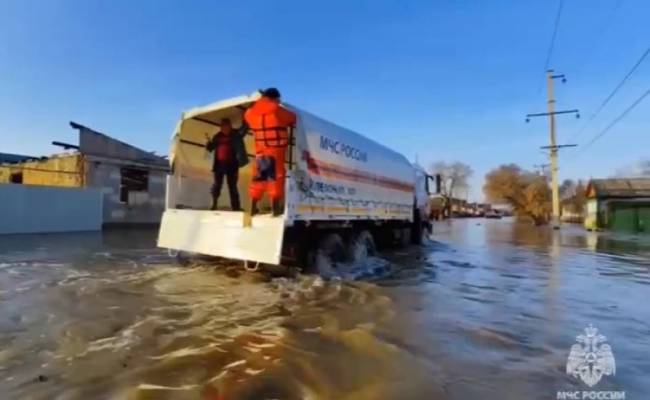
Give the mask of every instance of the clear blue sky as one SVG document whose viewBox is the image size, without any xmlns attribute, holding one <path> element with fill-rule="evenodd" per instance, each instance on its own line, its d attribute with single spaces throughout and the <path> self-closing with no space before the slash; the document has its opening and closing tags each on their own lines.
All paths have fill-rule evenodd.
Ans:
<svg viewBox="0 0 650 400">
<path fill-rule="evenodd" d="M 543 118 L 524 123 L 525 113 L 546 111 L 543 71 L 558 4 L 556 0 L 516 1 L 350 1 L 314 2 L 228 1 L 7 1 L 0 3 L 0 151 L 41 155 L 59 151 L 49 144 L 52 140 L 76 141 L 67 121 L 77 121 L 146 149 L 166 153 L 171 132 L 182 110 L 271 85 L 279 87 L 288 101 L 395 148 L 426 165 L 435 160 L 461 160 L 475 169 L 470 197 L 479 199 L 484 173 L 500 164 L 514 162 L 528 169 L 547 160 L 537 147 L 548 143 L 548 124 Z M 550 65 L 568 76 L 567 84 L 556 87 L 558 108 L 581 108 L 583 119 L 559 117 L 559 142 L 568 141 L 650 44 L 650 3 L 646 0 L 566 0 Z M 578 150 L 565 150 L 561 155 L 560 178 L 608 176 L 650 154 L 649 120 L 650 98 L 577 159 Z M 579 144 L 588 140 L 650 86 L 650 58 L 592 124 L 576 139 Z"/>
</svg>

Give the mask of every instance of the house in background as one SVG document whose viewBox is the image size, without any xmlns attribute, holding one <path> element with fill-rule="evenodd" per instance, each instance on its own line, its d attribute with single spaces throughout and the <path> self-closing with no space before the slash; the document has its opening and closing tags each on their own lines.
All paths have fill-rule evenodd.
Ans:
<svg viewBox="0 0 650 400">
<path fill-rule="evenodd" d="M 561 202 L 561 207 L 560 218 L 562 222 L 573 223 L 579 224 L 584 222 L 584 217 L 582 212 L 573 204 L 566 202 Z"/>
<path fill-rule="evenodd" d="M 464 199 L 452 197 L 449 199 L 451 211 L 451 217 L 462 217 L 467 216 L 468 204 L 468 200 Z"/>
<path fill-rule="evenodd" d="M 585 227 L 590 230 L 601 229 L 609 229 L 636 233 L 641 232 L 650 233 L 650 178 L 634 178 L 628 179 L 617 178 L 613 179 L 592 179 L 587 186 L 586 193 L 587 202 L 586 207 Z"/>
<path fill-rule="evenodd" d="M 128 224 L 159 224 L 164 207 L 166 177 L 169 169 L 167 159 L 125 143 L 77 123 L 71 122 L 71 127 L 79 131 L 79 141 L 77 145 L 55 142 L 53 144 L 63 147 L 67 152 L 34 160 L 29 157 L 11 164 L 7 163 L 0 165 L 0 183 L 77 188 L 94 188 L 102 191 L 103 225 Z"/>
</svg>

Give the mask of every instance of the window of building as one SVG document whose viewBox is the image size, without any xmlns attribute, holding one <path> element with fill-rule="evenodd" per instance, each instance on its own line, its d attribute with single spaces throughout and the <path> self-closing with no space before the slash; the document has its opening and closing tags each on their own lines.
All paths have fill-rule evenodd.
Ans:
<svg viewBox="0 0 650 400">
<path fill-rule="evenodd" d="M 149 171 L 145 169 L 133 167 L 122 167 L 120 171 L 121 176 L 120 195 L 120 202 L 129 204 L 129 192 L 148 192 L 149 175 Z"/>
<path fill-rule="evenodd" d="M 21 171 L 17 171 L 19 172 L 12 172 L 10 175 L 10 183 L 18 184 L 22 184 L 23 182 L 23 172 Z"/>
</svg>

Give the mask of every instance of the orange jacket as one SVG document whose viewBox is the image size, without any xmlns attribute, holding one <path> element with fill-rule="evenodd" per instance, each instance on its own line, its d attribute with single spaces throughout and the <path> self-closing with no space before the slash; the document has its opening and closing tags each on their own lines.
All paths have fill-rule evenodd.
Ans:
<svg viewBox="0 0 650 400">
<path fill-rule="evenodd" d="M 292 112 L 282 107 L 277 103 L 263 96 L 253 104 L 250 108 L 246 110 L 244 117 L 251 130 L 253 130 L 255 139 L 255 148 L 256 154 L 265 154 L 279 148 L 285 148 L 289 143 L 288 127 L 294 125 L 296 121 L 296 115 Z"/>
</svg>

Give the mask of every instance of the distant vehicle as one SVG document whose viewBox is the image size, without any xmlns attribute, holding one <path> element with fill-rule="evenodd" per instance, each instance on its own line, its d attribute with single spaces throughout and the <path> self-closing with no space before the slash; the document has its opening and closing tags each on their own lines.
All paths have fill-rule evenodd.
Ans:
<svg viewBox="0 0 650 400">
<path fill-rule="evenodd" d="M 368 138 L 287 104 L 282 105 L 297 114 L 297 122 L 287 152 L 286 194 L 284 200 L 284 212 L 278 218 L 264 212 L 252 216 L 240 211 L 210 210 L 210 189 L 213 180 L 210 160 L 206 159 L 203 141 L 206 133 L 215 131 L 221 118 L 229 118 L 236 127 L 241 123 L 243 113 L 260 95 L 256 93 L 218 102 L 183 113 L 173 135 L 170 158 L 171 172 L 167 179 L 166 209 L 163 215 L 157 246 L 184 252 L 242 260 L 245 266 L 255 268 L 260 264 L 275 265 L 294 260 L 301 266 L 313 265 L 317 256 L 337 261 L 373 252 L 376 244 L 419 243 L 432 232 L 428 200 L 431 177 L 420 167 L 409 162 L 403 155 Z M 239 184 L 243 204 L 249 205 L 248 186 L 252 180 L 250 164 L 239 171 Z M 245 142 L 249 155 L 253 153 L 253 137 L 247 135 Z M 269 205 L 261 204 L 263 210 Z"/>
<path fill-rule="evenodd" d="M 485 218 L 494 219 L 501 219 L 502 217 L 501 211 L 493 209 L 488 211 L 487 211 L 484 216 Z"/>
</svg>

